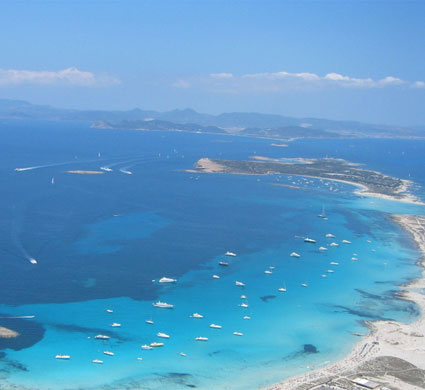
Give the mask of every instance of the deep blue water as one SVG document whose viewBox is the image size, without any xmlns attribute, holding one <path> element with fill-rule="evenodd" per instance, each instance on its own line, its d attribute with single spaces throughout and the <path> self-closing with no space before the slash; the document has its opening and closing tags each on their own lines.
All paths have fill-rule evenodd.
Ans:
<svg viewBox="0 0 425 390">
<path fill-rule="evenodd" d="M 264 177 L 186 173 L 200 157 L 244 159 L 254 155 L 280 158 L 337 156 L 416 183 L 412 192 L 425 199 L 425 141 L 401 140 L 301 140 L 289 143 L 287 148 L 271 146 L 271 141 L 239 137 L 182 133 L 93 130 L 85 123 L 0 120 L 0 172 L 0 261 L 1 317 L 35 315 L 34 319 L 0 319 L 0 325 L 16 329 L 21 335 L 14 340 L 0 341 L 0 368 L 3 379 L 2 388 L 63 389 L 183 388 L 192 385 L 202 389 L 254 389 L 334 360 L 348 352 L 357 339 L 351 332 L 366 332 L 360 321 L 388 318 L 412 322 L 418 314 L 415 305 L 394 298 L 400 284 L 420 275 L 417 250 L 409 235 L 389 220 L 388 212 L 423 213 L 424 207 L 356 196 L 351 185 L 283 175 Z M 140 350 L 140 345 L 157 340 L 157 331 L 172 335 L 163 348 L 150 351 Z M 102 166 L 113 170 L 101 175 L 68 174 L 67 170 L 98 170 Z M 227 250 L 238 253 L 228 268 L 217 265 Z M 152 302 L 158 299 L 175 304 L 174 310 L 153 309 Z M 162 286 L 153 281 L 163 276 L 178 278 L 176 285 Z M 55 354 L 71 354 L 70 361 L 57 361 Z M 98 333 L 112 336 L 105 342 L 92 339 Z M 248 308 L 240 308 L 241 294 L 247 295 Z M 316 245 L 303 243 L 302 236 L 316 238 Z M 188 317 L 195 311 L 206 316 L 198 321 Z M 316 218 L 324 206 L 329 220 Z M 288 184 L 302 187 L 296 190 L 271 184 Z M 196 336 L 209 337 L 206 343 L 193 341 Z M 104 359 L 104 365 L 92 365 L 91 359 Z M 207 327 L 213 322 L 224 326 L 219 330 Z M 245 288 L 235 287 L 235 279 L 245 282 Z M 299 259 L 288 256 L 293 250 L 302 255 Z M 103 355 L 105 349 L 116 352 L 114 357 Z M 145 325 L 145 319 L 154 319 L 155 325 Z M 120 328 L 109 327 L 112 322 L 122 323 Z M 287 287 L 287 293 L 278 292 L 278 287 Z M 14 168 L 37 167 L 17 172 Z M 234 330 L 245 334 L 241 337 L 233 335 Z M 37 259 L 37 265 L 30 264 L 29 258 Z M 324 237 L 333 232 L 335 239 Z M 318 246 L 329 248 L 321 253 Z M 339 247 L 329 246 L 333 240 Z"/>
</svg>

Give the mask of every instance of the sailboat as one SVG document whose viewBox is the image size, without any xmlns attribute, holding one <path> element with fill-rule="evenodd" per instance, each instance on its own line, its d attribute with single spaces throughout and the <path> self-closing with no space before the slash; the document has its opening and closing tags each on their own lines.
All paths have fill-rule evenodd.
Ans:
<svg viewBox="0 0 425 390">
<path fill-rule="evenodd" d="M 55 182 L 55 180 L 53 176 L 51 179 L 51 184 L 54 184 Z"/>
<path fill-rule="evenodd" d="M 323 204 L 322 206 L 322 210 L 320 214 L 318 214 L 318 218 L 319 217 L 324 219 L 328 217 L 326 217 L 325 208 Z"/>
</svg>

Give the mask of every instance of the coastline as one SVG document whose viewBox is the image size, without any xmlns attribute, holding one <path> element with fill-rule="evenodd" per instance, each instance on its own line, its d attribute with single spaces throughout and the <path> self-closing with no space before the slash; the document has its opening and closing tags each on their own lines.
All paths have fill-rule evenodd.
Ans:
<svg viewBox="0 0 425 390">
<path fill-rule="evenodd" d="M 340 361 L 313 371 L 293 377 L 266 388 L 268 390 L 303 390 L 319 388 L 321 384 L 336 385 L 340 383 L 348 383 L 355 378 L 363 377 L 383 385 L 410 390 L 425 388 L 424 376 L 425 372 L 425 295 L 419 291 L 425 289 L 425 216 L 392 214 L 390 218 L 410 234 L 421 252 L 421 257 L 418 262 L 422 269 L 422 277 L 413 280 L 403 287 L 400 298 L 414 302 L 419 308 L 421 313 L 419 318 L 411 324 L 406 324 L 393 321 L 364 322 L 370 330 L 369 334 L 356 344 L 349 355 Z M 415 380 L 400 379 L 400 370 L 397 371 L 394 366 L 404 366 L 409 367 L 402 370 L 407 378 L 406 370 L 418 374 L 422 379 L 422 385 L 415 385 Z"/>
</svg>

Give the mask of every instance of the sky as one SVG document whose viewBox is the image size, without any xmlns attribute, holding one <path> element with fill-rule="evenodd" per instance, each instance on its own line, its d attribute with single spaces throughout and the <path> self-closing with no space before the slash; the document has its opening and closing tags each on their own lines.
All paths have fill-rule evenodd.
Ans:
<svg viewBox="0 0 425 390">
<path fill-rule="evenodd" d="M 124 110 L 138 108 L 162 111 L 189 108 L 212 114 L 237 111 L 271 113 L 299 117 L 313 117 L 401 125 L 425 125 L 425 1 L 358 0 L 312 1 L 169 0 L 110 1 L 102 0 L 37 1 L 1 0 L 0 5 L 0 98 L 26 100 L 35 104 L 46 104 L 64 108 Z"/>
</svg>

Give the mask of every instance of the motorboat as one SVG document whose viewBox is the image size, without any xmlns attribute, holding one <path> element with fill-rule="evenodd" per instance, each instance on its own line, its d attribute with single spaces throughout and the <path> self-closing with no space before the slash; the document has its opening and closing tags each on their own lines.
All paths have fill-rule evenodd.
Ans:
<svg viewBox="0 0 425 390">
<path fill-rule="evenodd" d="M 173 306 L 175 305 L 164 302 L 159 301 L 152 304 L 155 307 L 159 308 L 163 308 L 170 309 L 175 307 Z"/>
</svg>

